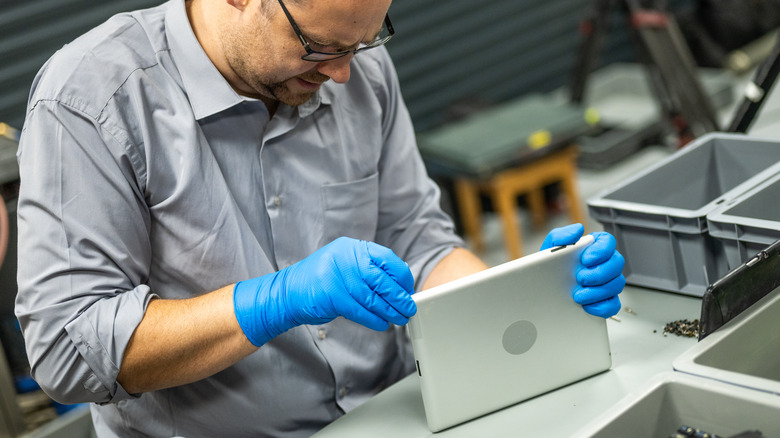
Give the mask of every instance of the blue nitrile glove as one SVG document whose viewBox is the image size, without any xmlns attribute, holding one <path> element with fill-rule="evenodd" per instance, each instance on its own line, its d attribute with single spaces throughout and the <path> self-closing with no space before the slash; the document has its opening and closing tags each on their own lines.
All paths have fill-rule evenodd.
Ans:
<svg viewBox="0 0 780 438">
<path fill-rule="evenodd" d="M 572 293 L 574 301 L 581 305 L 587 313 L 604 318 L 617 314 L 621 306 L 618 296 L 625 286 L 625 279 L 622 273 L 624 265 L 624 258 L 616 249 L 616 240 L 611 234 L 604 232 L 591 233 L 595 240 L 583 252 L 581 258 L 581 264 L 577 269 L 576 277 L 578 285 Z M 546 237 L 542 245 L 542 250 L 555 246 L 572 244 L 577 242 L 584 232 L 584 227 L 580 224 L 573 224 L 565 227 L 553 229 Z"/>
<path fill-rule="evenodd" d="M 374 243 L 342 237 L 330 243 L 299 262 L 277 272 L 253 279 L 237 283 L 234 288 L 234 310 L 240 326 L 247 337 L 255 346 L 260 346 L 293 327 L 304 324 L 322 324 L 341 316 L 378 331 L 386 330 L 390 323 L 401 325 L 406 324 L 409 318 L 416 313 L 416 306 L 411 297 L 413 290 L 413 277 L 406 263 L 399 258 L 389 249 Z"/>
</svg>

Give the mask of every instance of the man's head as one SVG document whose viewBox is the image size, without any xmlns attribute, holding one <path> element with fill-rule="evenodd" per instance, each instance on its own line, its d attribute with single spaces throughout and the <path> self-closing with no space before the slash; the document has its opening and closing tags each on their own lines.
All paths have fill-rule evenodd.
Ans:
<svg viewBox="0 0 780 438">
<path fill-rule="evenodd" d="M 291 105 L 299 105 L 307 101 L 325 81 L 331 79 L 338 83 L 344 83 L 349 79 L 352 54 L 322 62 L 313 62 L 301 59 L 307 53 L 293 25 L 297 26 L 299 33 L 314 51 L 335 52 L 357 49 L 360 45 L 373 41 L 383 28 L 385 18 L 391 0 L 280 0 L 221 0 L 201 2 L 193 0 L 190 6 L 190 19 L 202 45 L 219 70 L 239 93 Z M 215 19 L 213 24 L 201 19 L 208 16 Z"/>
</svg>

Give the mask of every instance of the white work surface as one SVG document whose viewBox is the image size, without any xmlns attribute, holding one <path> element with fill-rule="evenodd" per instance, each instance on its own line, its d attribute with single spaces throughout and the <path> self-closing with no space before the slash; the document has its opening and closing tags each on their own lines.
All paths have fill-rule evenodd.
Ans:
<svg viewBox="0 0 780 438">
<path fill-rule="evenodd" d="M 314 435 L 317 438 L 383 438 L 419 438 L 432 436 L 445 438 L 502 437 L 569 437 L 595 417 L 608 410 L 629 393 L 638 389 L 659 372 L 672 371 L 672 360 L 697 343 L 696 339 L 662 334 L 666 323 L 682 319 L 699 319 L 701 302 L 699 298 L 628 286 L 620 296 L 623 308 L 618 315 L 619 321 L 607 319 L 613 362 L 611 370 L 463 424 L 434 434 L 427 427 L 417 374 L 410 375 Z M 632 309 L 636 314 L 627 313 L 626 307 Z M 551 362 L 561 358 L 551 357 Z"/>
</svg>

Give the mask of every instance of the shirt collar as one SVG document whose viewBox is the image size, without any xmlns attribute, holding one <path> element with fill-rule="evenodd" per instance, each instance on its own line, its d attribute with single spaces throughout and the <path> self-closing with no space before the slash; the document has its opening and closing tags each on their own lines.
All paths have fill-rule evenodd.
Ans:
<svg viewBox="0 0 780 438">
<path fill-rule="evenodd" d="M 199 120 L 222 111 L 247 100 L 234 90 L 217 69 L 208 57 L 195 36 L 187 15 L 184 0 L 172 0 L 166 14 L 166 36 L 170 44 L 172 58 L 179 71 L 195 117 Z M 305 117 L 313 113 L 323 104 L 330 104 L 333 92 L 328 87 L 334 84 L 326 83 L 305 103 L 298 107 L 298 117 Z"/>
<path fill-rule="evenodd" d="M 192 29 L 187 16 L 184 0 L 172 0 L 166 14 L 166 36 L 169 42 L 172 58 L 179 71 L 195 117 L 199 120 L 229 108 L 241 102 L 241 98 L 230 86 L 208 57 L 197 40 Z"/>
<path fill-rule="evenodd" d="M 332 97 L 332 92 L 331 88 L 334 84 L 329 82 L 322 85 L 318 91 L 306 102 L 298 107 L 298 113 L 299 117 L 304 118 L 312 114 L 322 105 L 330 105 Z"/>
</svg>

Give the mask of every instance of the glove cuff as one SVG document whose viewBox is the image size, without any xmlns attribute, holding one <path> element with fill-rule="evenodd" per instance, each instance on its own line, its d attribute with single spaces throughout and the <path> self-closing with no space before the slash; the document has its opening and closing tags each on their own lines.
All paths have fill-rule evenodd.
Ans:
<svg viewBox="0 0 780 438">
<path fill-rule="evenodd" d="M 280 305 L 279 300 L 274 299 L 271 286 L 276 278 L 277 273 L 272 273 L 264 276 L 236 283 L 233 292 L 234 313 L 240 326 L 247 339 L 258 348 L 295 325 L 287 322 L 278 306 Z"/>
</svg>

